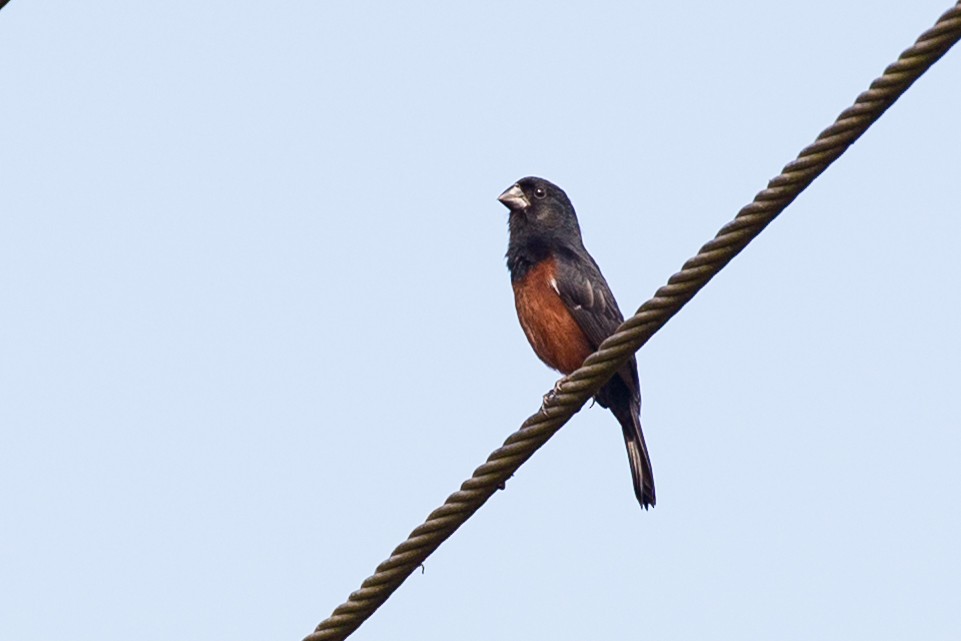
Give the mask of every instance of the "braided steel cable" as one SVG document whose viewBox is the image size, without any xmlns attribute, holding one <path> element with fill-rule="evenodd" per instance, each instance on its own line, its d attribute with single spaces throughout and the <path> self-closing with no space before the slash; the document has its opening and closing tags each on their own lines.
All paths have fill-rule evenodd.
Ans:
<svg viewBox="0 0 961 641">
<path fill-rule="evenodd" d="M 788 165 L 746 207 L 674 275 L 591 355 L 578 370 L 561 380 L 538 413 L 528 418 L 452 496 L 409 535 L 358 589 L 303 641 L 340 641 L 355 631 L 443 541 L 467 520 L 540 447 L 571 418 L 614 372 L 677 312 L 883 114 L 929 67 L 944 55 L 961 37 L 961 0 L 877 78 L 864 93 Z"/>
</svg>

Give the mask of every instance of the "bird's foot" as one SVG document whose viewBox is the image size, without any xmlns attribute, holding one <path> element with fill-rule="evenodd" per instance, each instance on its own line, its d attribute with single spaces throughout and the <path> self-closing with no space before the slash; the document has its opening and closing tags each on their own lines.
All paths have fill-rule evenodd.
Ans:
<svg viewBox="0 0 961 641">
<path fill-rule="evenodd" d="M 548 403 L 552 401 L 557 395 L 560 391 L 560 387 L 563 379 L 556 382 L 552 390 L 543 396 L 541 410 L 542 412 L 546 411 L 546 407 Z"/>
</svg>

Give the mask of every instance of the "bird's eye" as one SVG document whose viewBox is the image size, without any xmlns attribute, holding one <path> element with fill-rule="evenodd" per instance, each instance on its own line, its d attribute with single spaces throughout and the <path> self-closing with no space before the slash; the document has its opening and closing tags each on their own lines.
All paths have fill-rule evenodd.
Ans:
<svg viewBox="0 0 961 641">
<path fill-rule="evenodd" d="M 541 199 L 545 197 L 546 196 L 546 192 L 543 188 L 539 187 L 537 187 L 534 191 L 534 196 L 539 199 Z"/>
</svg>

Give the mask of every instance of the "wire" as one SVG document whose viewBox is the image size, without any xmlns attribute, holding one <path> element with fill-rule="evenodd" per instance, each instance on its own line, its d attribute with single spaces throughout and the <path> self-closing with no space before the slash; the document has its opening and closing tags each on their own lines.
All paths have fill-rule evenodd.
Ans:
<svg viewBox="0 0 961 641">
<path fill-rule="evenodd" d="M 359 627 L 443 541 L 467 520 L 540 447 L 571 418 L 614 372 L 678 311 L 879 118 L 928 68 L 944 55 L 961 37 L 961 2 L 957 3 L 875 80 L 865 92 L 787 166 L 710 241 L 624 323 L 575 372 L 564 378 L 536 415 L 529 417 L 448 500 L 411 533 L 344 604 L 340 605 L 304 641 L 341 641 Z"/>
</svg>

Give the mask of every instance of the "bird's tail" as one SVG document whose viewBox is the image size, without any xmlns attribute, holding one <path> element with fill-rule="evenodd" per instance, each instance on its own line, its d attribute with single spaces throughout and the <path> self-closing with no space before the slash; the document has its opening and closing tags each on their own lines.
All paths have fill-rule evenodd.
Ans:
<svg viewBox="0 0 961 641">
<path fill-rule="evenodd" d="M 622 426 L 631 470 L 635 494 L 641 506 L 645 509 L 652 507 L 656 504 L 656 498 L 652 466 L 640 423 L 639 410 L 634 403 L 613 404 L 611 410 Z"/>
</svg>

